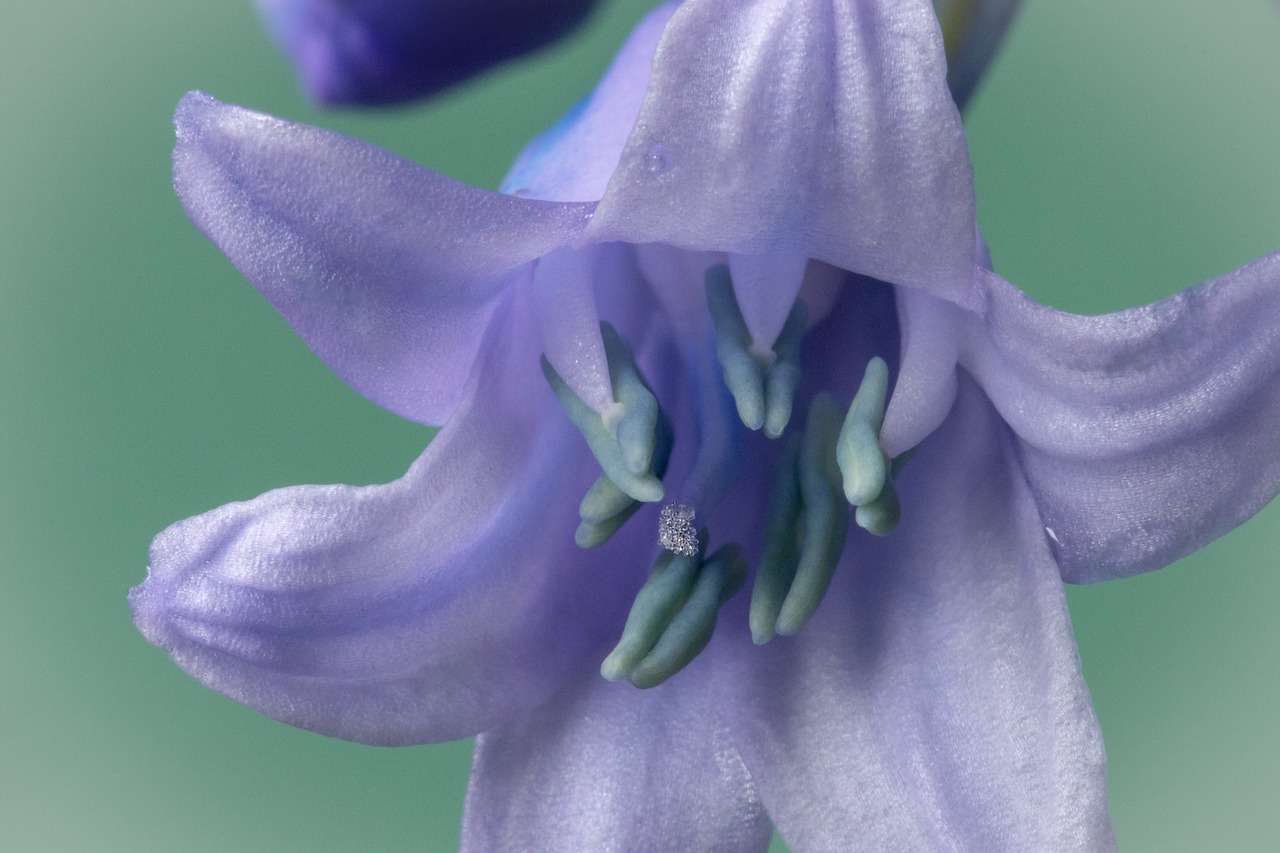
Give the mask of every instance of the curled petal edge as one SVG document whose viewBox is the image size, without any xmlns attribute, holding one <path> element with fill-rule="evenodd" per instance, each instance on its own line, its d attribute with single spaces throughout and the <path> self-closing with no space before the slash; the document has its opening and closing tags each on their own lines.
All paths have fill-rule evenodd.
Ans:
<svg viewBox="0 0 1280 853">
<path fill-rule="evenodd" d="M 347 383 L 374 402 L 409 419 L 430 424 L 443 423 L 458 404 L 496 301 L 527 264 L 559 247 L 579 241 L 594 206 L 521 199 L 467 187 L 374 146 L 338 134 L 277 119 L 220 102 L 202 93 L 189 93 L 175 114 L 174 185 L 190 217 L 280 312 L 307 344 Z"/>
<path fill-rule="evenodd" d="M 459 411 L 402 479 L 382 487 L 306 486 L 280 490 L 173 525 L 154 541 L 147 580 L 129 596 L 141 632 L 200 682 L 283 722 L 344 739 L 389 746 L 468 737 L 531 711 L 573 673 L 594 667 L 588 660 L 626 613 L 626 584 L 598 584 L 599 561 L 647 547 L 640 527 L 632 526 L 596 552 L 583 552 L 573 543 L 577 499 L 596 473 L 592 461 L 537 374 L 537 334 L 522 318 L 529 306 L 500 307 Z"/>
</svg>

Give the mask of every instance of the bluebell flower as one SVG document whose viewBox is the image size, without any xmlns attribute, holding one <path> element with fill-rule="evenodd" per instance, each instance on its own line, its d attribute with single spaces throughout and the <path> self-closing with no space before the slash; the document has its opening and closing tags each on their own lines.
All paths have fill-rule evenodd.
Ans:
<svg viewBox="0 0 1280 853">
<path fill-rule="evenodd" d="M 1021 5 L 1021 0 L 932 0 L 943 32 L 946 51 L 948 84 L 957 103 L 963 107 L 974 93 Z"/>
<path fill-rule="evenodd" d="M 442 429 L 402 479 L 387 485 L 290 487 L 177 523 L 154 540 L 147 579 L 130 597 L 139 629 L 199 681 L 284 722 L 340 738 L 390 746 L 478 736 L 462 836 L 465 850 L 765 850 L 772 824 L 795 850 L 1108 850 L 1104 749 L 1075 646 L 1061 583 L 1113 579 L 1161 567 L 1232 529 L 1280 492 L 1280 254 L 1148 307 L 1084 318 L 1037 306 L 993 272 L 976 230 L 971 168 L 933 11 L 925 0 L 694 0 L 656 10 L 634 33 L 593 96 L 521 156 L 500 195 L 463 186 L 367 144 L 190 94 L 177 110 L 176 187 L 189 214 L 338 375 L 377 404 Z"/>
<path fill-rule="evenodd" d="M 292 61 L 309 96 L 323 104 L 387 104 L 424 97 L 466 79 L 498 63 L 529 52 L 563 36 L 583 20 L 594 6 L 594 0 L 258 0 L 258 6 L 270 30 Z"/>
</svg>

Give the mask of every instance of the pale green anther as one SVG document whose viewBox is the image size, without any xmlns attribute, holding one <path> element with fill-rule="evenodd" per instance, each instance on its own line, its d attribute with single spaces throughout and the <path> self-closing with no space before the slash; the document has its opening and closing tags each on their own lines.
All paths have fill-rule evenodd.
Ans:
<svg viewBox="0 0 1280 853">
<path fill-rule="evenodd" d="M 775 625 L 778 634 L 789 635 L 798 632 L 817 609 L 830 584 L 841 555 L 848 530 L 849 512 L 841 493 L 841 476 L 834 453 L 840 430 L 842 407 L 828 394 L 822 393 L 815 397 L 810 407 L 806 429 L 800 448 L 798 470 L 800 498 L 803 508 L 800 557 L 795 573 Z"/>
<path fill-rule="evenodd" d="M 632 474 L 642 475 L 649 470 L 654 448 L 659 409 L 656 399 L 636 367 L 632 351 L 609 323 L 601 322 L 601 333 L 615 399 L 623 407 L 623 415 L 617 425 L 617 442 L 622 450 L 625 463 Z"/>
<path fill-rule="evenodd" d="M 888 368 L 883 359 L 876 357 L 870 361 L 841 428 L 835 456 L 841 471 L 845 498 L 853 506 L 862 506 L 870 503 L 878 497 L 889 477 L 889 461 L 879 446 L 879 434 L 883 424 L 889 381 Z"/>
<path fill-rule="evenodd" d="M 806 429 L 799 439 L 793 437 L 784 450 L 775 475 L 774 491 L 761 562 L 757 570 L 749 620 L 754 642 L 762 645 L 778 634 L 790 635 L 799 631 L 816 610 L 829 587 L 845 543 L 849 521 L 848 507 L 841 493 L 841 475 L 834 455 L 843 415 L 839 402 L 826 393 L 816 395 L 810 407 Z"/>
<path fill-rule="evenodd" d="M 587 492 L 580 504 L 579 511 L 581 519 L 586 522 L 602 522 L 626 511 L 638 509 L 635 499 L 621 489 L 606 476 L 602 474 Z M 674 440 L 673 430 L 665 413 L 659 413 L 654 432 L 654 447 L 650 459 L 652 473 L 660 479 L 665 475 Z"/>
<path fill-rule="evenodd" d="M 575 532 L 575 543 L 579 548 L 588 549 L 598 547 L 608 541 L 639 508 L 642 504 L 632 501 L 628 510 L 606 519 L 596 522 L 581 521 Z"/>
<path fill-rule="evenodd" d="M 702 554 L 681 556 L 665 551 L 658 559 L 650 576 L 637 595 L 627 619 L 622 636 L 614 650 L 602 662 L 601 673 L 606 680 L 615 681 L 627 677 L 640 662 L 651 652 L 688 598 L 698 577 Z"/>
<path fill-rule="evenodd" d="M 579 508 L 581 522 L 575 533 L 575 543 L 584 549 L 596 547 L 609 540 L 642 506 L 603 474 L 596 481 L 584 496 Z M 660 478 L 665 474 L 673 444 L 673 433 L 668 418 L 660 411 L 656 427 L 656 444 L 651 458 L 653 473 Z"/>
<path fill-rule="evenodd" d="M 585 522 L 602 522 L 639 505 L 632 497 L 624 492 L 605 476 L 601 476 L 593 484 L 580 503 L 579 512 L 581 519 Z"/>
<path fill-rule="evenodd" d="M 802 376 L 800 368 L 800 349 L 808 321 L 808 313 L 803 303 L 797 301 L 790 312 L 774 346 L 777 361 L 769 372 L 766 381 L 764 430 L 767 437 L 775 439 L 781 436 L 791 417 L 794 399 Z"/>
<path fill-rule="evenodd" d="M 705 277 L 708 305 L 715 331 L 717 355 L 722 367 L 726 386 L 734 399 L 740 419 L 751 430 L 763 429 L 771 439 L 781 436 L 790 418 L 795 394 L 801 378 L 799 353 L 807 322 L 807 313 L 802 303 L 795 303 L 770 353 L 762 357 L 753 350 L 753 342 L 733 290 L 732 280 L 727 265 L 718 265 L 708 269 Z"/>
<path fill-rule="evenodd" d="M 750 606 L 749 625 L 755 644 L 765 644 L 775 636 L 777 619 L 794 577 L 799 558 L 799 518 L 802 511 L 798 469 L 801 439 L 799 434 L 793 433 L 788 439 L 775 471 L 772 498 L 762 554 L 756 573 Z"/>
<path fill-rule="evenodd" d="M 843 476 L 843 491 L 848 502 L 856 507 L 854 518 L 857 525 L 878 536 L 888 535 L 896 526 L 900 518 L 900 505 L 893 479 L 912 455 L 911 450 L 890 461 L 879 446 L 879 436 L 884 420 L 889 378 L 887 365 L 881 358 L 873 358 L 868 364 L 864 378 L 853 400 L 841 430 L 837 451 L 837 460 Z"/>
<path fill-rule="evenodd" d="M 765 418 L 765 374 L 763 365 L 750 353 L 751 337 L 733 292 L 732 283 L 727 266 L 719 265 L 707 270 L 705 277 L 708 304 L 715 331 L 717 355 L 722 367 L 726 385 L 734 400 L 741 420 L 750 429 L 757 430 L 763 426 Z"/>
<path fill-rule="evenodd" d="M 541 360 L 544 375 L 571 421 L 578 427 L 606 477 L 632 498 L 644 502 L 655 502 L 663 499 L 664 491 L 661 481 L 649 468 L 654 452 L 659 411 L 656 401 L 639 373 L 630 350 L 608 323 L 600 323 L 615 397 L 623 412 L 613 429 L 571 389 L 544 355 Z"/>
<path fill-rule="evenodd" d="M 719 549 L 702 563 L 695 583 L 687 598 L 661 633 L 653 647 L 628 673 L 627 678 L 635 686 L 642 689 L 657 686 L 681 670 L 705 648 L 713 635 L 720 606 L 739 589 L 746 575 L 746 561 L 739 545 L 731 544 Z"/>
<path fill-rule="evenodd" d="M 879 496 L 869 503 L 856 508 L 855 519 L 858 526 L 877 536 L 887 536 L 896 526 L 900 518 L 900 503 L 892 478 L 886 480 L 884 487 Z"/>
</svg>

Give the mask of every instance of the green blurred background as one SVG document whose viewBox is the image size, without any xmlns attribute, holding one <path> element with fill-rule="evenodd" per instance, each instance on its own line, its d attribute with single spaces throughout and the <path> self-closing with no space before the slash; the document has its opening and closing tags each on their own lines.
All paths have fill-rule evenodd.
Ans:
<svg viewBox="0 0 1280 853">
<path fill-rule="evenodd" d="M 647 1 L 609 0 L 588 31 L 556 49 L 475 83 L 428 107 L 382 114 L 319 114 L 297 94 L 290 71 L 260 29 L 248 0 L 207 4 L 151 0 L 7 0 L 0 28 L 0 851 L 382 851 L 454 849 L 469 760 L 469 743 L 388 751 L 333 741 L 275 723 L 198 686 L 134 633 L 124 597 L 143 576 L 149 538 L 174 520 L 287 483 L 391 480 L 416 456 L 429 433 L 375 408 L 333 378 L 185 217 L 170 188 L 171 109 L 187 89 L 364 137 L 464 181 L 493 189 L 520 145 L 588 90 Z M 1268 0 L 1030 0 L 969 116 L 982 223 L 1000 271 L 1043 303 L 1094 314 L 1156 299 L 1280 248 L 1280 15 Z M 1110 753 L 1113 815 L 1123 849 L 1133 851 L 1280 850 L 1280 642 L 1279 507 L 1274 506 L 1227 538 L 1162 573 L 1069 593 L 1084 662 Z"/>
</svg>

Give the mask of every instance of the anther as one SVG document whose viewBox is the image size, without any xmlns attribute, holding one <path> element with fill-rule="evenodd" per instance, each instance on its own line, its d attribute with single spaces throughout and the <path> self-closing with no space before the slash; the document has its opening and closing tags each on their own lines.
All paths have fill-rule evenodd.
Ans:
<svg viewBox="0 0 1280 853">
<path fill-rule="evenodd" d="M 911 455 L 906 452 L 891 462 L 881 449 L 879 439 L 884 420 L 889 378 L 887 364 L 878 357 L 870 361 L 841 428 L 836 451 L 837 462 L 842 473 L 844 495 L 850 504 L 856 506 L 855 521 L 859 526 L 878 536 L 888 535 L 896 526 L 900 517 L 900 505 L 893 478 Z"/>
<path fill-rule="evenodd" d="M 541 360 L 544 375 L 571 421 L 578 427 L 606 477 L 622 491 L 636 501 L 655 502 L 663 498 L 664 490 L 661 481 L 650 469 L 657 440 L 659 410 L 656 400 L 639 373 L 630 350 L 610 324 L 601 322 L 601 330 L 613 390 L 619 413 L 607 423 L 601 415 L 589 407 L 568 385 L 544 355 Z"/>
<path fill-rule="evenodd" d="M 584 496 L 579 508 L 581 522 L 575 534 L 576 545 L 583 548 L 593 548 L 605 543 L 643 506 L 621 489 L 603 473 Z M 673 432 L 666 414 L 659 412 L 656 430 L 656 442 L 651 458 L 653 474 L 660 479 L 665 474 L 673 444 Z"/>
<path fill-rule="evenodd" d="M 723 369 L 725 385 L 732 395 L 742 423 L 752 430 L 764 429 L 769 438 L 780 438 L 790 418 L 794 399 L 800 379 L 800 346 L 807 324 L 807 313 L 803 303 L 797 301 L 793 306 L 776 340 L 767 351 L 753 341 L 736 298 L 728 268 L 719 264 L 708 269 L 705 276 L 708 304 L 715 330 L 717 355 Z"/>
<path fill-rule="evenodd" d="M 872 501 L 857 507 L 855 511 L 855 520 L 858 526 L 877 536 L 887 536 L 896 526 L 900 518 L 900 503 L 892 478 L 886 479 L 884 487 L 879 495 Z"/>
<path fill-rule="evenodd" d="M 854 397 L 841 429 L 837 449 L 837 460 L 843 475 L 843 489 L 848 502 L 855 506 L 864 506 L 879 496 L 888 475 L 888 461 L 879 445 L 879 435 L 883 422 L 888 389 L 888 369 L 884 360 L 876 357 L 868 363 L 862 382 Z"/>
<path fill-rule="evenodd" d="M 764 539 L 764 547 L 756 573 L 750 606 L 749 625 L 755 644 L 764 644 L 775 637 L 777 618 L 795 575 L 800 553 L 799 518 L 802 510 L 798 472 L 798 463 L 801 443 L 800 434 L 794 432 L 788 439 L 775 471 L 771 504 Z"/>
<path fill-rule="evenodd" d="M 684 668 L 710 642 L 720 606 L 737 591 L 745 577 L 746 565 L 741 547 L 727 544 L 703 561 L 700 552 L 685 556 L 665 551 L 658 559 L 648 581 L 637 595 L 618 644 L 602 663 L 601 674 L 613 682 L 626 677 L 636 687 L 645 688 L 657 686 Z"/>
<path fill-rule="evenodd" d="M 794 399 L 802 376 L 800 369 L 800 348 L 807 325 L 807 311 L 803 303 L 796 301 L 773 347 L 778 360 L 769 372 L 766 383 L 764 431 L 767 437 L 775 439 L 782 435 L 791 417 Z"/>
<path fill-rule="evenodd" d="M 631 671 L 654 647 L 664 631 L 687 598 L 697 577 L 700 564 L 699 554 L 679 555 L 665 551 L 658 559 L 648 579 L 637 595 L 630 611 L 621 637 L 615 648 L 602 662 L 601 673 L 607 680 L 615 681 L 626 677 Z"/>
<path fill-rule="evenodd" d="M 849 512 L 841 494 L 841 476 L 834 456 L 842 412 L 836 400 L 826 393 L 817 395 L 810 406 L 806 428 L 801 439 L 792 439 L 784 451 L 776 476 L 775 489 L 761 562 L 757 571 L 749 618 L 754 642 L 766 643 L 777 633 L 787 635 L 797 633 L 817 609 L 830 584 L 842 552 L 848 528 Z"/>
</svg>

